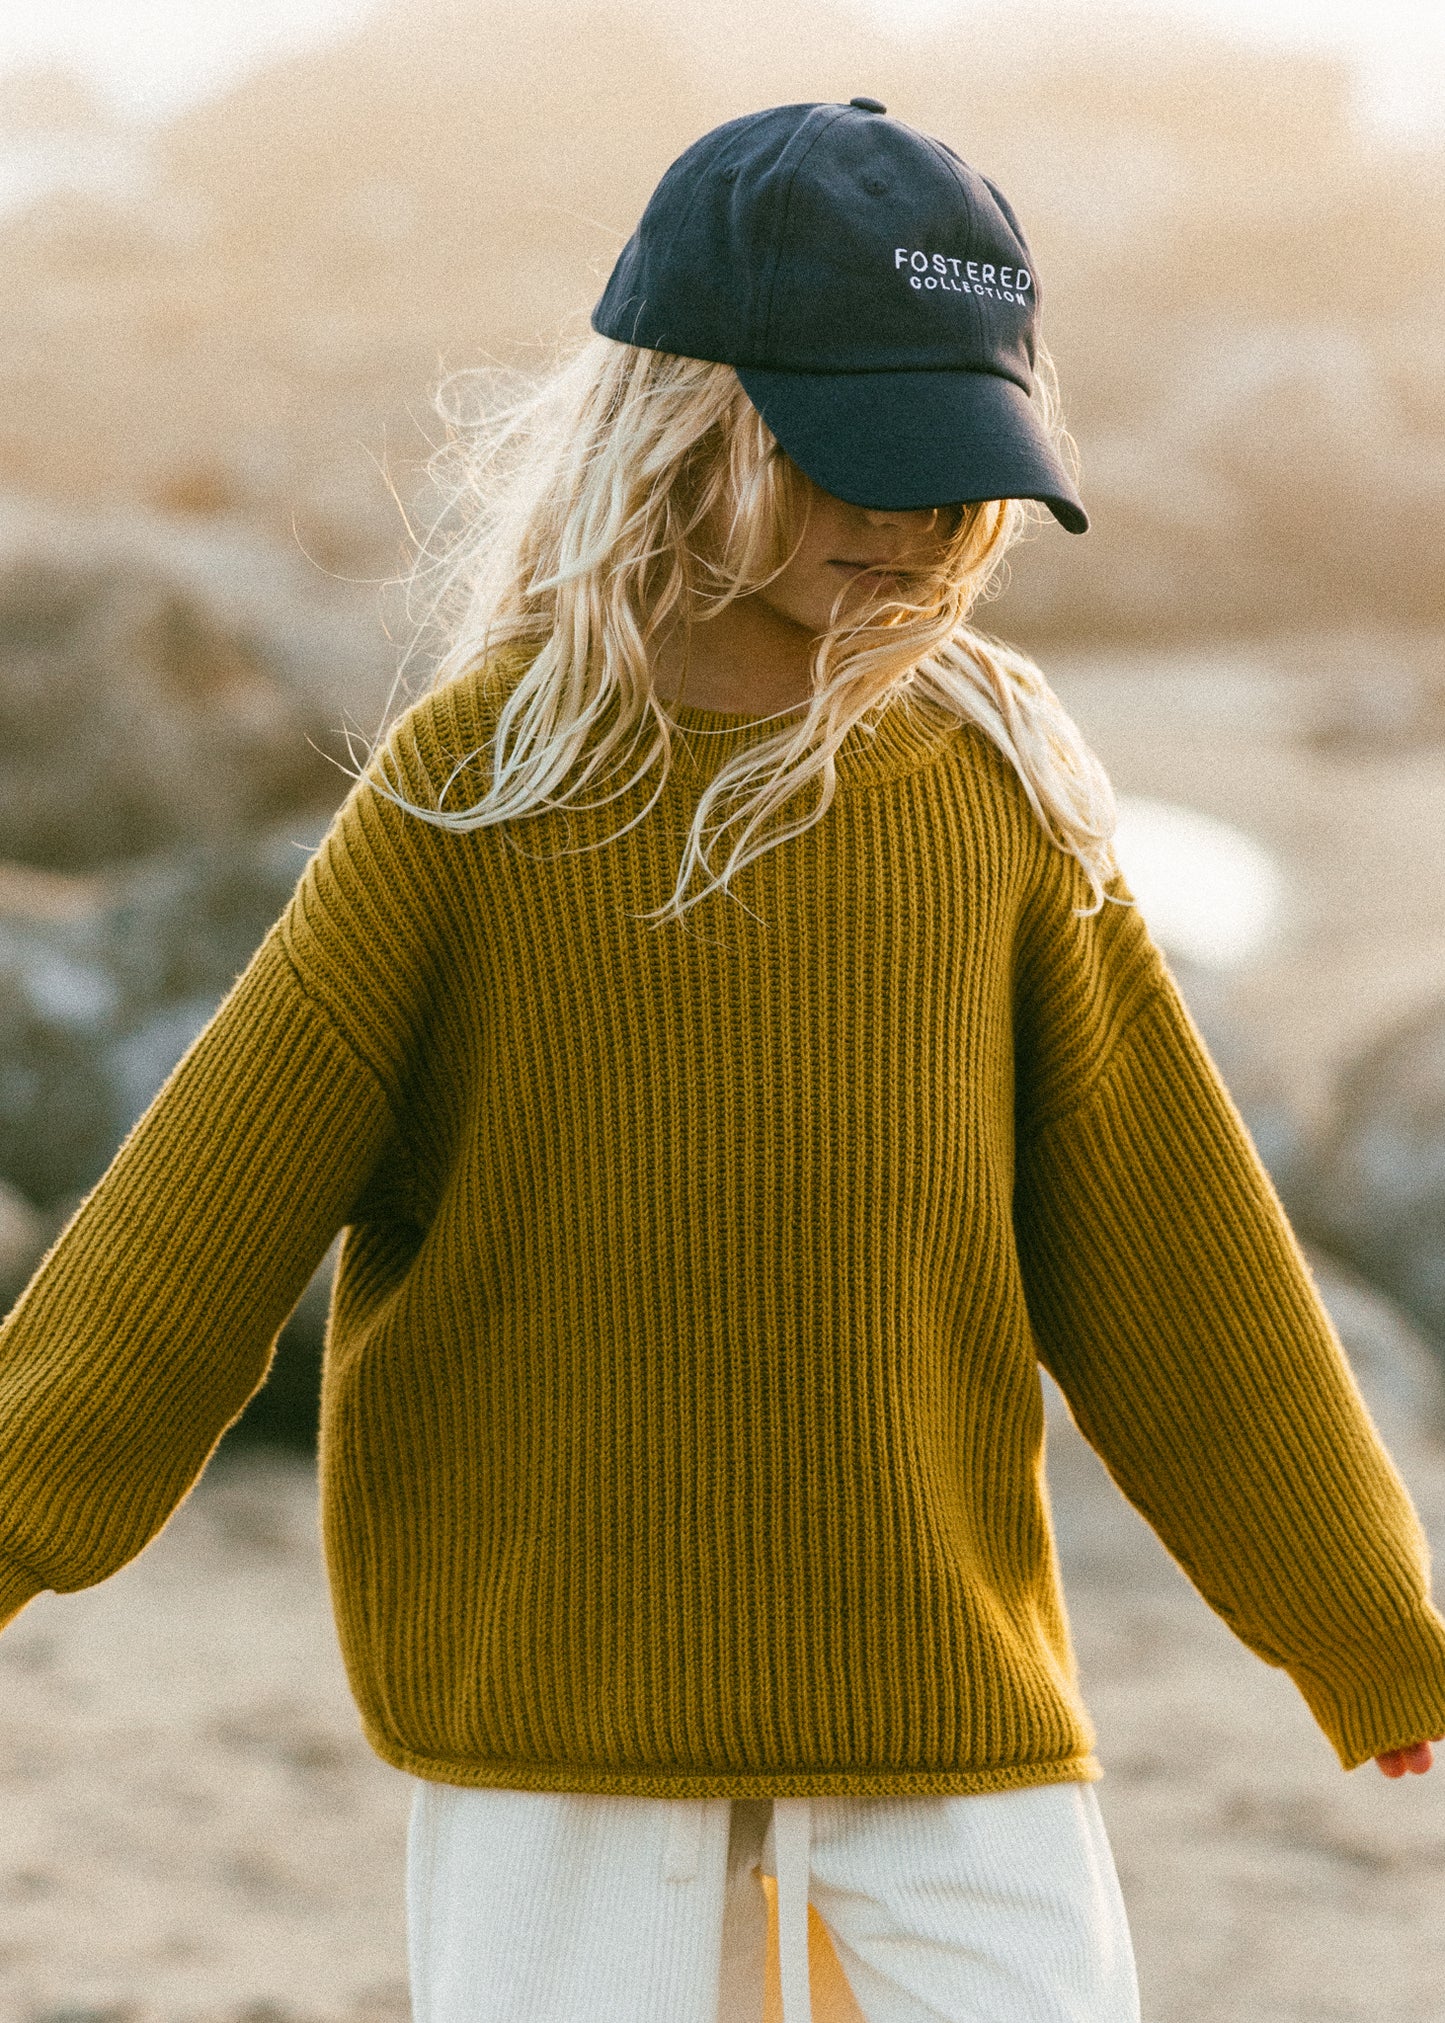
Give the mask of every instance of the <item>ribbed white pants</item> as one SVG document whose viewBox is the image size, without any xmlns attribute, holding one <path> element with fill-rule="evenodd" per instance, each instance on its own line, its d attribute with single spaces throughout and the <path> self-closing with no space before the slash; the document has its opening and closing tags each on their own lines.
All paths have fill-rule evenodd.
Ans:
<svg viewBox="0 0 1445 2023">
<path fill-rule="evenodd" d="M 463 1788 L 418 1781 L 409 1827 L 407 1891 L 414 2023 L 762 2023 L 767 1920 L 762 1874 L 777 1877 L 778 1954 L 784 2023 L 811 2023 L 806 1905 L 819 1911 L 857 2006 L 869 2023 L 1139 2023 L 1133 1952 L 1111 1852 L 1092 1787 L 1077 1781 L 971 1796 L 677 1800 Z"/>
</svg>

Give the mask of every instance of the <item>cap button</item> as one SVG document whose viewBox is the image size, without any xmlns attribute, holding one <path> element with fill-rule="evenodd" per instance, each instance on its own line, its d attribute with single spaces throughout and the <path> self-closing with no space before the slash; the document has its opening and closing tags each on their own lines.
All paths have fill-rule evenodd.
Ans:
<svg viewBox="0 0 1445 2023">
<path fill-rule="evenodd" d="M 875 114 L 884 114 L 888 111 L 886 105 L 874 98 L 863 96 L 855 96 L 849 102 L 850 106 L 859 110 Z"/>
</svg>

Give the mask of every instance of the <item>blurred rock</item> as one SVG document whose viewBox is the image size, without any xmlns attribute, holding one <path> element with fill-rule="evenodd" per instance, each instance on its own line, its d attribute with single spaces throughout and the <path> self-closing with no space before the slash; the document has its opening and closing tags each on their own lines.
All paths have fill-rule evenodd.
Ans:
<svg viewBox="0 0 1445 2023">
<path fill-rule="evenodd" d="M 440 374 L 484 361 L 532 367 L 582 330 L 601 281 L 666 163 L 701 131 L 749 106 L 852 95 L 859 82 L 1002 183 L 1020 212 L 1049 290 L 1045 329 L 1060 366 L 1094 528 L 1083 544 L 1051 531 L 1018 553 L 1002 631 L 1057 641 L 1240 635 L 1293 623 L 1441 622 L 1441 572 L 1420 565 L 1421 531 L 1438 521 L 1445 489 L 1437 330 L 1444 261 L 1439 146 L 1392 147 L 1362 129 L 1350 63 L 1340 51 L 1267 50 L 1139 9 L 1049 7 L 1025 36 L 1000 36 L 989 8 L 916 10 L 907 28 L 816 0 L 615 4 L 504 6 L 497 0 L 420 0 L 367 10 L 350 34 L 276 58 L 146 133 L 133 191 L 88 169 L 1 221 L 0 375 L 9 389 L 0 481 L 50 496 L 156 504 L 196 519 L 247 517 L 356 577 L 391 571 L 407 518 L 425 528 L 437 502 L 418 475 L 439 433 L 430 397 Z M 95 153 L 96 116 L 42 111 L 47 122 Z"/>
<path fill-rule="evenodd" d="M 1305 670 L 1308 676 L 1302 731 L 1316 751 L 1347 761 L 1409 756 L 1445 743 L 1445 650 L 1438 632 L 1378 627 L 1349 630 L 1327 637 L 1298 638 L 1280 657 Z"/>
<path fill-rule="evenodd" d="M 1319 749 L 1348 758 L 1396 752 L 1407 754 L 1425 745 L 1445 743 L 1445 667 L 1432 674 L 1411 671 L 1383 681 L 1377 670 L 1365 664 L 1358 671 L 1321 682 L 1313 735 Z"/>
<path fill-rule="evenodd" d="M 40 960 L 30 965 L 7 939 L 0 942 L 0 1176 L 37 1200 L 49 1201 L 87 1183 L 100 1171 L 118 1135 L 119 1116 L 93 1033 L 70 1023 L 42 1001 L 59 965 Z"/>
<path fill-rule="evenodd" d="M 189 526 L 145 514 L 70 516 L 13 501 L 0 503 L 0 857 L 51 870 L 81 871 L 184 843 L 218 842 L 297 809 L 327 809 L 340 799 L 346 782 L 329 758 L 340 754 L 340 722 L 349 709 L 361 729 L 374 729 L 388 650 L 379 623 L 365 624 L 352 601 L 338 601 L 320 573 L 255 533 Z"/>
<path fill-rule="evenodd" d="M 136 1119 L 240 971 L 290 894 L 323 825 L 314 818 L 255 836 L 169 853 L 99 879 L 64 879 L 0 867 L 0 1176 L 42 1205 L 72 1196 L 98 1179 L 124 1130 Z"/>
<path fill-rule="evenodd" d="M 51 1235 L 51 1221 L 37 1211 L 16 1188 L 0 1179 L 0 1310 L 9 1305 L 22 1288 L 40 1257 Z"/>
<path fill-rule="evenodd" d="M 127 1126 L 138 1115 L 241 970 L 291 894 L 324 825 L 312 819 L 223 845 L 211 845 L 154 859 L 115 879 L 110 902 L 96 923 L 95 946 L 98 960 L 117 994 L 118 1014 L 103 1043 L 106 1072 Z"/>
<path fill-rule="evenodd" d="M 268 1378 L 227 1437 L 242 1444 L 260 1443 L 305 1452 L 313 1452 L 317 1441 L 322 1365 L 332 1282 L 341 1244 L 337 1237 L 282 1330 Z"/>
<path fill-rule="evenodd" d="M 1392 1450 L 1404 1452 L 1420 1441 L 1438 1440 L 1445 1431 L 1445 1378 L 1438 1355 L 1398 1303 L 1378 1286 L 1359 1276 L 1338 1259 L 1311 1247 L 1308 1261 L 1370 1410 Z"/>
<path fill-rule="evenodd" d="M 0 865 L 0 1313 L 13 1302 L 46 1247 L 215 1008 L 293 891 L 322 825 L 314 820 L 235 840 L 166 853 L 105 877 L 81 878 Z M 244 1417 L 238 1437 L 308 1451 L 315 1445 L 323 1341 L 335 1258 L 333 1247 L 285 1327 L 268 1382 Z"/>
<path fill-rule="evenodd" d="M 1298 1181 L 1303 1209 L 1313 1230 L 1377 1283 L 1440 1345 L 1445 1348 L 1445 1001 L 1436 1000 L 1398 1025 L 1360 1055 L 1340 1079 L 1332 1123 L 1310 1149 L 1310 1158 Z"/>
<path fill-rule="evenodd" d="M 1238 1015 L 1232 996 L 1234 979 L 1226 972 L 1191 962 L 1184 956 L 1169 955 L 1170 970 L 1263 1162 L 1287 1203 L 1292 1204 L 1301 1170 L 1308 1157 L 1308 1136 L 1299 1108 L 1256 1044 L 1256 1036 Z"/>
</svg>

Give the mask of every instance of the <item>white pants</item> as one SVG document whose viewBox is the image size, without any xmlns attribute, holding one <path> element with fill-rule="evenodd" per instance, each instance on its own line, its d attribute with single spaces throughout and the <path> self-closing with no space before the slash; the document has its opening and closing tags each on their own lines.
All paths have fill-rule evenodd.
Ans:
<svg viewBox="0 0 1445 2023">
<path fill-rule="evenodd" d="M 1076 1781 L 979 1796 L 676 1800 L 461 1788 L 418 1781 L 410 1822 L 407 1887 L 414 2023 L 762 2023 L 768 1910 L 761 1875 L 775 1876 L 783 2023 L 811 2023 L 806 1905 L 815 1905 L 865 2023 L 1139 2023 L 1134 1957 L 1112 1857 L 1092 1787 Z"/>
</svg>

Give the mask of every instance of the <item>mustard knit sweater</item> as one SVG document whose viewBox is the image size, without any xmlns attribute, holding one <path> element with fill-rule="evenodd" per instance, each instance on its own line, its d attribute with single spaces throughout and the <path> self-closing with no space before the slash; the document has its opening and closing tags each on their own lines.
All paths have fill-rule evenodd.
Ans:
<svg viewBox="0 0 1445 2023">
<path fill-rule="evenodd" d="M 1136 909 L 1115 903 L 1089 918 L 1078 864 L 1047 842 L 1010 766 L 980 732 L 899 703 L 841 747 L 836 800 L 818 825 L 760 858 L 678 925 L 637 920 L 668 897 L 701 778 L 757 721 L 680 708 L 689 746 L 645 821 L 599 850 L 585 847 L 639 810 L 656 780 L 607 807 L 449 834 L 397 810 L 367 781 L 353 792 L 278 923 L 49 1256 L 0 1335 L 0 1622 L 45 1588 L 70 1591 L 107 1578 L 156 1535 L 266 1371 L 274 1336 L 336 1231 L 344 1226 L 321 1407 L 323 1528 L 341 1643 L 370 1742 L 393 1765 L 447 1783 L 669 1796 L 971 1792 L 1097 1775 L 1061 1598 L 1044 1482 L 1040 1361 L 1056 1376 L 1084 1433 L 1209 1603 L 1258 1655 L 1288 1670 L 1346 1767 L 1445 1727 L 1445 1643 L 1418 1521 L 1363 1405 L 1274 1194 Z M 457 759 L 485 743 L 497 688 L 471 679 L 416 707 L 391 742 L 413 795 L 433 796 Z"/>
</svg>

